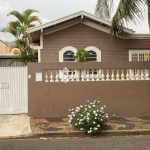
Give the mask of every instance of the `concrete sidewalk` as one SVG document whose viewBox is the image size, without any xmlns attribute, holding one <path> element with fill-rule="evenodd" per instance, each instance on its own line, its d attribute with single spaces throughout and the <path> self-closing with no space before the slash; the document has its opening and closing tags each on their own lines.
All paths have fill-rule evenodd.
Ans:
<svg viewBox="0 0 150 150">
<path fill-rule="evenodd" d="M 30 117 L 29 117 L 26 115 L 0 115 L 0 139 L 8 138 L 12 138 L 16 137 L 20 138 L 21 137 L 27 137 L 32 135 L 32 133 L 30 125 Z"/>
<path fill-rule="evenodd" d="M 68 123 L 68 118 L 55 118 L 41 119 L 31 118 L 26 115 L 0 115 L 0 139 L 17 138 L 42 138 L 40 137 L 49 138 L 70 137 L 100 137 L 104 136 L 102 137 L 128 136 L 149 135 L 150 135 L 150 116 L 148 117 L 115 117 L 111 120 L 104 124 L 101 131 L 100 130 L 99 134 L 93 135 L 86 134 L 76 128 L 72 127 L 73 126 Z"/>
</svg>

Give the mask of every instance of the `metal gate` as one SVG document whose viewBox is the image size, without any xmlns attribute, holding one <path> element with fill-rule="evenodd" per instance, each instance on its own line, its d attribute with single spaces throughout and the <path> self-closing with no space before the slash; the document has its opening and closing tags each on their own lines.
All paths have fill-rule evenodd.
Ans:
<svg viewBox="0 0 150 150">
<path fill-rule="evenodd" d="M 27 67 L 0 67 L 0 114 L 14 114 L 27 113 L 28 111 L 28 103 L 27 78 Z"/>
</svg>

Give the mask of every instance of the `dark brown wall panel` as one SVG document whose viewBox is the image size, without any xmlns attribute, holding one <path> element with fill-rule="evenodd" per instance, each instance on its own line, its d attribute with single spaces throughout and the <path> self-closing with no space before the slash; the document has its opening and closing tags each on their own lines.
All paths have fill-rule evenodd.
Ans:
<svg viewBox="0 0 150 150">
<path fill-rule="evenodd" d="M 70 108 L 74 108 L 81 105 L 85 104 L 87 100 L 93 101 L 96 100 L 100 100 L 102 107 L 105 103 L 106 107 L 106 112 L 111 115 L 114 114 L 118 116 L 148 116 L 150 113 L 150 81 L 138 81 L 110 82 L 104 81 L 106 82 L 82 82 L 76 83 L 78 82 L 72 83 L 41 83 L 29 84 L 29 116 L 34 117 L 40 118 L 57 117 L 67 117 L 69 113 L 68 111 Z"/>
<path fill-rule="evenodd" d="M 106 112 L 110 114 L 114 114 L 118 116 L 148 116 L 150 113 L 150 81 L 108 81 L 72 82 L 65 83 L 61 82 L 57 83 L 49 83 L 51 82 L 45 83 L 44 74 L 43 75 L 43 82 L 35 82 L 35 71 L 42 71 L 42 73 L 44 69 L 51 69 L 57 70 L 62 67 L 62 63 L 28 63 L 28 74 L 32 76 L 28 80 L 29 112 L 29 116 L 34 117 L 40 118 L 57 117 L 67 117 L 69 113 L 68 111 L 70 108 L 74 108 L 82 104 L 82 105 L 86 103 L 86 100 L 94 101 L 95 100 L 100 100 L 102 107 L 105 103 L 106 107 Z M 119 68 L 127 68 L 131 63 L 119 63 L 119 66 L 117 63 L 113 63 L 110 68 L 115 68 L 115 64 Z M 141 68 L 148 68 L 149 63 L 133 63 L 132 67 L 141 66 Z M 66 65 L 74 68 L 75 64 L 81 70 L 83 66 L 79 63 L 66 63 Z M 100 68 L 104 68 L 110 65 L 107 63 L 98 63 Z M 88 68 L 92 63 L 83 63 Z M 97 64 L 96 62 L 92 65 Z"/>
</svg>

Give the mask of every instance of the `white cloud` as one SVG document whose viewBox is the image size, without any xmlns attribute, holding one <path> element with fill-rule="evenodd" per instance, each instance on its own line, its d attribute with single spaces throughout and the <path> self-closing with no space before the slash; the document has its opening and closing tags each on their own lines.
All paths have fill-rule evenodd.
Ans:
<svg viewBox="0 0 150 150">
<path fill-rule="evenodd" d="M 46 23 L 52 21 L 50 20 L 45 18 L 41 18 L 42 22 L 42 23 Z"/>
<path fill-rule="evenodd" d="M 6 3 L 2 2 L 4 3 L 0 2 L 0 16 L 5 16 L 6 18 L 7 13 L 8 13 L 12 10 L 9 4 L 10 3 Z"/>
<path fill-rule="evenodd" d="M 15 37 L 8 33 L 0 33 L 0 40 L 8 42 L 6 41 L 14 41 L 15 39 Z"/>
</svg>

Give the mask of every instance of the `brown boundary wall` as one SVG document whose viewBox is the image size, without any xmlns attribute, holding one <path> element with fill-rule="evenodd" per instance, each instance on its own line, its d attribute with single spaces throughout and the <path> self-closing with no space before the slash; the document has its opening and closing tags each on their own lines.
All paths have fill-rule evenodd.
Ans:
<svg viewBox="0 0 150 150">
<path fill-rule="evenodd" d="M 28 74 L 32 76 L 28 81 L 28 86 L 29 92 L 28 90 L 29 100 L 29 116 L 38 118 L 59 117 L 67 117 L 69 113 L 68 111 L 70 108 L 74 108 L 80 105 L 84 105 L 86 102 L 86 100 L 90 100 L 91 102 L 95 100 L 100 100 L 102 106 L 107 105 L 105 110 L 109 115 L 114 114 L 118 116 L 149 116 L 150 112 L 150 81 L 107 81 L 101 82 L 103 81 L 93 82 L 75 82 L 61 83 L 63 82 L 55 83 L 49 83 L 51 82 L 45 83 L 44 81 L 40 82 L 35 82 L 35 71 L 42 71 L 49 66 L 49 70 L 53 66 L 61 67 L 63 63 L 49 63 L 45 64 L 41 63 L 40 64 L 36 63 L 28 63 Z M 141 68 L 144 68 L 144 66 L 150 66 L 150 63 L 134 63 L 130 68 L 136 65 Z M 116 68 L 121 68 L 121 63 L 117 64 L 112 64 L 111 62 L 111 67 L 116 66 Z M 108 66 L 108 63 L 99 63 L 104 67 Z M 129 63 L 124 63 L 124 66 L 126 69 Z M 79 67 L 76 62 L 69 66 L 75 65 Z M 87 67 L 92 63 L 85 63 Z M 97 64 L 98 63 L 93 63 L 93 66 Z"/>
</svg>

